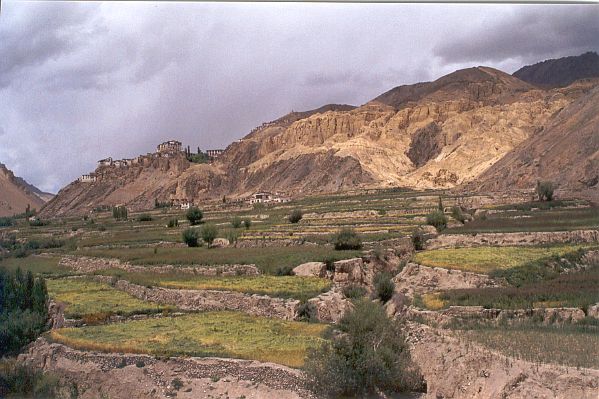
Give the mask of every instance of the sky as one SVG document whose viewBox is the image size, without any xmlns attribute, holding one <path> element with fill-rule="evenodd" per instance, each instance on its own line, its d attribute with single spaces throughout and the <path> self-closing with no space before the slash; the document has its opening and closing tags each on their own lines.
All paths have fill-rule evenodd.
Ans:
<svg viewBox="0 0 599 399">
<path fill-rule="evenodd" d="M 195 149 L 220 149 L 247 134 L 252 128 L 290 112 L 308 110 L 330 103 L 360 105 L 397 85 L 433 80 L 460 68 L 482 65 L 512 73 L 521 66 L 552 58 L 599 50 L 599 5 L 397 4 L 282 3 L 20 2 L 4 0 L 0 11 L 0 162 L 37 187 L 54 193 L 82 174 L 94 171 L 97 159 L 131 157 L 153 151 L 158 143 L 174 138 Z"/>
</svg>

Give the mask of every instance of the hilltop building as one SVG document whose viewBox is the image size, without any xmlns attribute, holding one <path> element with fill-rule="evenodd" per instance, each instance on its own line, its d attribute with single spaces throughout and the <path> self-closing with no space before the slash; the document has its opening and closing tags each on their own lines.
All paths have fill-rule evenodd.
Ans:
<svg viewBox="0 0 599 399">
<path fill-rule="evenodd" d="M 249 197 L 248 201 L 250 204 L 263 203 L 283 203 L 291 201 L 291 199 L 279 193 L 262 192 L 258 192 Z"/>
<path fill-rule="evenodd" d="M 169 152 L 181 152 L 182 150 L 182 143 L 178 141 L 174 140 L 170 140 L 162 143 L 157 146 L 157 151 L 158 153 Z"/>
<path fill-rule="evenodd" d="M 103 159 L 98 161 L 98 165 L 101 166 L 112 166 L 113 164 L 113 159 L 110 157 Z"/>
<path fill-rule="evenodd" d="M 94 174 L 85 174 L 78 178 L 78 180 L 81 182 L 88 183 L 94 182 L 98 179 L 97 178 Z"/>
<path fill-rule="evenodd" d="M 220 155 L 225 151 L 222 149 L 215 149 L 211 150 L 206 150 L 206 154 L 212 159 L 210 160 L 215 160 L 220 157 Z"/>
</svg>

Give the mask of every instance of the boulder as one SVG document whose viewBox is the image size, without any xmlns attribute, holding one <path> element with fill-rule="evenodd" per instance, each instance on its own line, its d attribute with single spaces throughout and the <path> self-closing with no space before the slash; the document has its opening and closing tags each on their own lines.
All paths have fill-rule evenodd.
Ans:
<svg viewBox="0 0 599 399">
<path fill-rule="evenodd" d="M 597 303 L 597 304 L 589 306 L 587 313 L 588 317 L 599 319 L 599 303 Z"/>
<path fill-rule="evenodd" d="M 334 262 L 334 269 L 335 271 L 333 280 L 336 283 L 344 284 L 349 283 L 363 283 L 364 278 L 363 269 L 364 264 L 362 258 L 354 258 L 350 259 L 342 260 Z"/>
<path fill-rule="evenodd" d="M 353 308 L 352 303 L 339 292 L 335 291 L 329 291 L 307 301 L 316 307 L 318 320 L 322 322 L 337 323 L 347 311 Z"/>
<path fill-rule="evenodd" d="M 212 248 L 221 248 L 228 247 L 230 244 L 229 240 L 225 238 L 216 238 L 212 243 L 210 246 Z"/>
<path fill-rule="evenodd" d="M 326 277 L 326 264 L 323 262 L 310 262 L 299 265 L 293 269 L 293 274 L 297 276 L 312 277 L 310 276 L 319 277 Z"/>
</svg>

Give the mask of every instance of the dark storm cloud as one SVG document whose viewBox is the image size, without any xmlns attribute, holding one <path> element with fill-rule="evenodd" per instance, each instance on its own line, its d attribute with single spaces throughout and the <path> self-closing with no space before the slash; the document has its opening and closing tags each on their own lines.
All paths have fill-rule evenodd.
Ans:
<svg viewBox="0 0 599 399">
<path fill-rule="evenodd" d="M 253 127 L 294 110 L 312 109 L 328 103 L 362 104 L 395 86 L 434 79 L 460 68 L 480 63 L 510 71 L 529 61 L 540 61 L 544 56 L 585 50 L 599 35 L 597 31 L 597 8 L 583 10 L 579 5 L 564 8 L 497 5 L 277 3 L 169 3 L 3 2 L 0 20 L 0 161 L 41 189 L 55 191 L 78 176 L 94 169 L 96 160 L 107 156 L 128 157 L 154 150 L 156 143 L 173 138 L 195 148 L 222 148 L 249 132 Z"/>
<path fill-rule="evenodd" d="M 586 5 L 552 5 L 538 6 L 524 5 L 514 8 L 512 12 L 499 18 L 487 16 L 475 21 L 470 28 L 450 42 L 441 43 L 435 49 L 435 54 L 448 63 L 479 62 L 499 62 L 509 59 L 518 59 L 524 62 L 536 62 L 544 59 L 578 54 L 591 50 L 599 50 L 599 8 L 596 3 Z"/>
</svg>

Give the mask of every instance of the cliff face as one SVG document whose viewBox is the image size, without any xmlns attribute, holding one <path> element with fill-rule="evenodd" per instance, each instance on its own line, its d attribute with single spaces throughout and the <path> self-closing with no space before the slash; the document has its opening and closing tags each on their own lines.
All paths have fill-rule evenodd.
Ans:
<svg viewBox="0 0 599 399">
<path fill-rule="evenodd" d="M 112 167 L 98 170 L 98 181 L 91 183 L 73 183 L 66 187 L 44 209 L 44 214 L 53 215 L 87 211 L 98 205 L 126 204 L 134 209 L 151 208 L 155 200 L 188 199 L 197 201 L 224 195 L 230 198 L 243 197 L 260 190 L 283 191 L 291 195 L 336 191 L 353 188 L 402 186 L 416 188 L 449 188 L 472 182 L 512 151 L 558 122 L 560 114 L 564 118 L 562 131 L 579 125 L 565 120 L 575 117 L 563 111 L 572 104 L 581 102 L 599 83 L 593 80 L 579 81 L 565 88 L 540 89 L 500 71 L 484 66 L 454 72 L 435 81 L 394 88 L 360 107 L 341 105 L 328 105 L 312 111 L 295 112 L 256 128 L 245 137 L 229 146 L 216 163 L 208 165 L 191 164 L 181 155 L 171 158 L 153 158 L 141 164 L 121 169 Z"/>
<path fill-rule="evenodd" d="M 546 127 L 524 141 L 480 176 L 479 180 L 471 185 L 479 190 L 501 191 L 516 188 L 532 188 L 537 180 L 550 180 L 572 193 L 598 201 L 599 197 L 599 78 L 594 88 L 561 110 Z"/>
<path fill-rule="evenodd" d="M 5 165 L 0 163 L 0 216 L 11 216 L 15 214 L 22 213 L 26 210 L 27 205 L 38 210 L 44 205 L 45 201 L 51 194 L 41 192 L 40 190 L 29 184 L 23 179 L 14 175 L 12 171 L 8 169 Z"/>
</svg>

